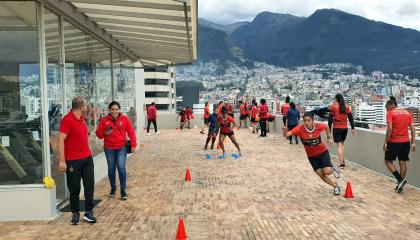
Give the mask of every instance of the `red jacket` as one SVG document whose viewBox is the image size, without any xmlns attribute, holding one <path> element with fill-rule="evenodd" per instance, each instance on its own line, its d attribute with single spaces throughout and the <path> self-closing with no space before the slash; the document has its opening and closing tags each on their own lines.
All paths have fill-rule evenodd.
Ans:
<svg viewBox="0 0 420 240">
<path fill-rule="evenodd" d="M 131 145 L 134 149 L 137 145 L 137 141 L 135 131 L 129 119 L 126 115 L 121 114 L 116 120 L 112 118 L 110 114 L 102 118 L 96 130 L 96 136 L 100 139 L 104 139 L 104 144 L 105 148 L 112 149 L 119 149 L 126 145 L 125 144 L 128 135 L 131 142 Z M 111 125 L 113 130 L 109 136 L 104 136 L 104 132 L 108 130 Z"/>
<path fill-rule="evenodd" d="M 147 112 L 148 120 L 156 120 L 157 117 L 156 112 L 156 107 L 152 105 L 151 105 L 147 108 Z"/>
<path fill-rule="evenodd" d="M 268 117 L 269 109 L 267 104 L 264 104 L 260 106 L 259 113 L 261 119 L 267 119 Z"/>
</svg>

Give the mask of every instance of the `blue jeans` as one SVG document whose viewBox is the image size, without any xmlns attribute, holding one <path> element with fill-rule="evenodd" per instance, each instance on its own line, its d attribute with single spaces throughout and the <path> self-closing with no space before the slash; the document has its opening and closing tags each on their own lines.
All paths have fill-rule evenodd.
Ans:
<svg viewBox="0 0 420 240">
<path fill-rule="evenodd" d="M 126 189 L 126 164 L 127 154 L 126 147 L 124 146 L 120 149 L 110 149 L 104 148 L 104 150 L 106 157 L 108 165 L 108 176 L 110 183 L 112 189 L 116 190 L 116 168 L 118 168 L 118 171 L 120 183 L 120 188 L 121 192 L 125 191 Z"/>
</svg>

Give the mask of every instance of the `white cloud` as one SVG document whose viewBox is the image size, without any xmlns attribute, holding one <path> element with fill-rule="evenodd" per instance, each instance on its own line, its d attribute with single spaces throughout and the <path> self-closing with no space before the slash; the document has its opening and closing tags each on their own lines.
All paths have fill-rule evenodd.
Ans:
<svg viewBox="0 0 420 240">
<path fill-rule="evenodd" d="M 259 13 L 263 11 L 268 11 L 280 13 L 289 13 L 298 16 L 308 16 L 318 9 L 327 8 L 334 8 L 371 19 L 405 27 L 420 30 L 420 0 L 357 0 L 266 0 L 199 0 L 199 17 L 204 18 L 219 23 L 226 24 L 246 20 L 250 21 Z"/>
</svg>

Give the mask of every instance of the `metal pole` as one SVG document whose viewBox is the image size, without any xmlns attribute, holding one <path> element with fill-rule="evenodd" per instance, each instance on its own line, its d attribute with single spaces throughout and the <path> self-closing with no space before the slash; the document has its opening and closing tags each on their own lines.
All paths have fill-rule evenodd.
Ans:
<svg viewBox="0 0 420 240">
<path fill-rule="evenodd" d="M 114 49 L 110 48 L 110 67 L 111 81 L 112 97 L 112 101 L 115 101 L 115 88 L 114 77 L 114 73 L 113 56 L 113 50 Z"/>
</svg>

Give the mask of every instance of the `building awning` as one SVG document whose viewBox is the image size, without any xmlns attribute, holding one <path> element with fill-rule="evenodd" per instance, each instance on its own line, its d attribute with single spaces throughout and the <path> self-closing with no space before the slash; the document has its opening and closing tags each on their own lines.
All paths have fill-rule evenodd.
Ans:
<svg viewBox="0 0 420 240">
<path fill-rule="evenodd" d="M 135 61 L 139 61 L 145 66 L 177 64 L 186 64 L 191 63 L 197 59 L 197 0 L 45 0 L 44 4 L 48 7 L 58 11 L 65 16 L 66 20 L 70 22 L 122 54 Z"/>
</svg>

